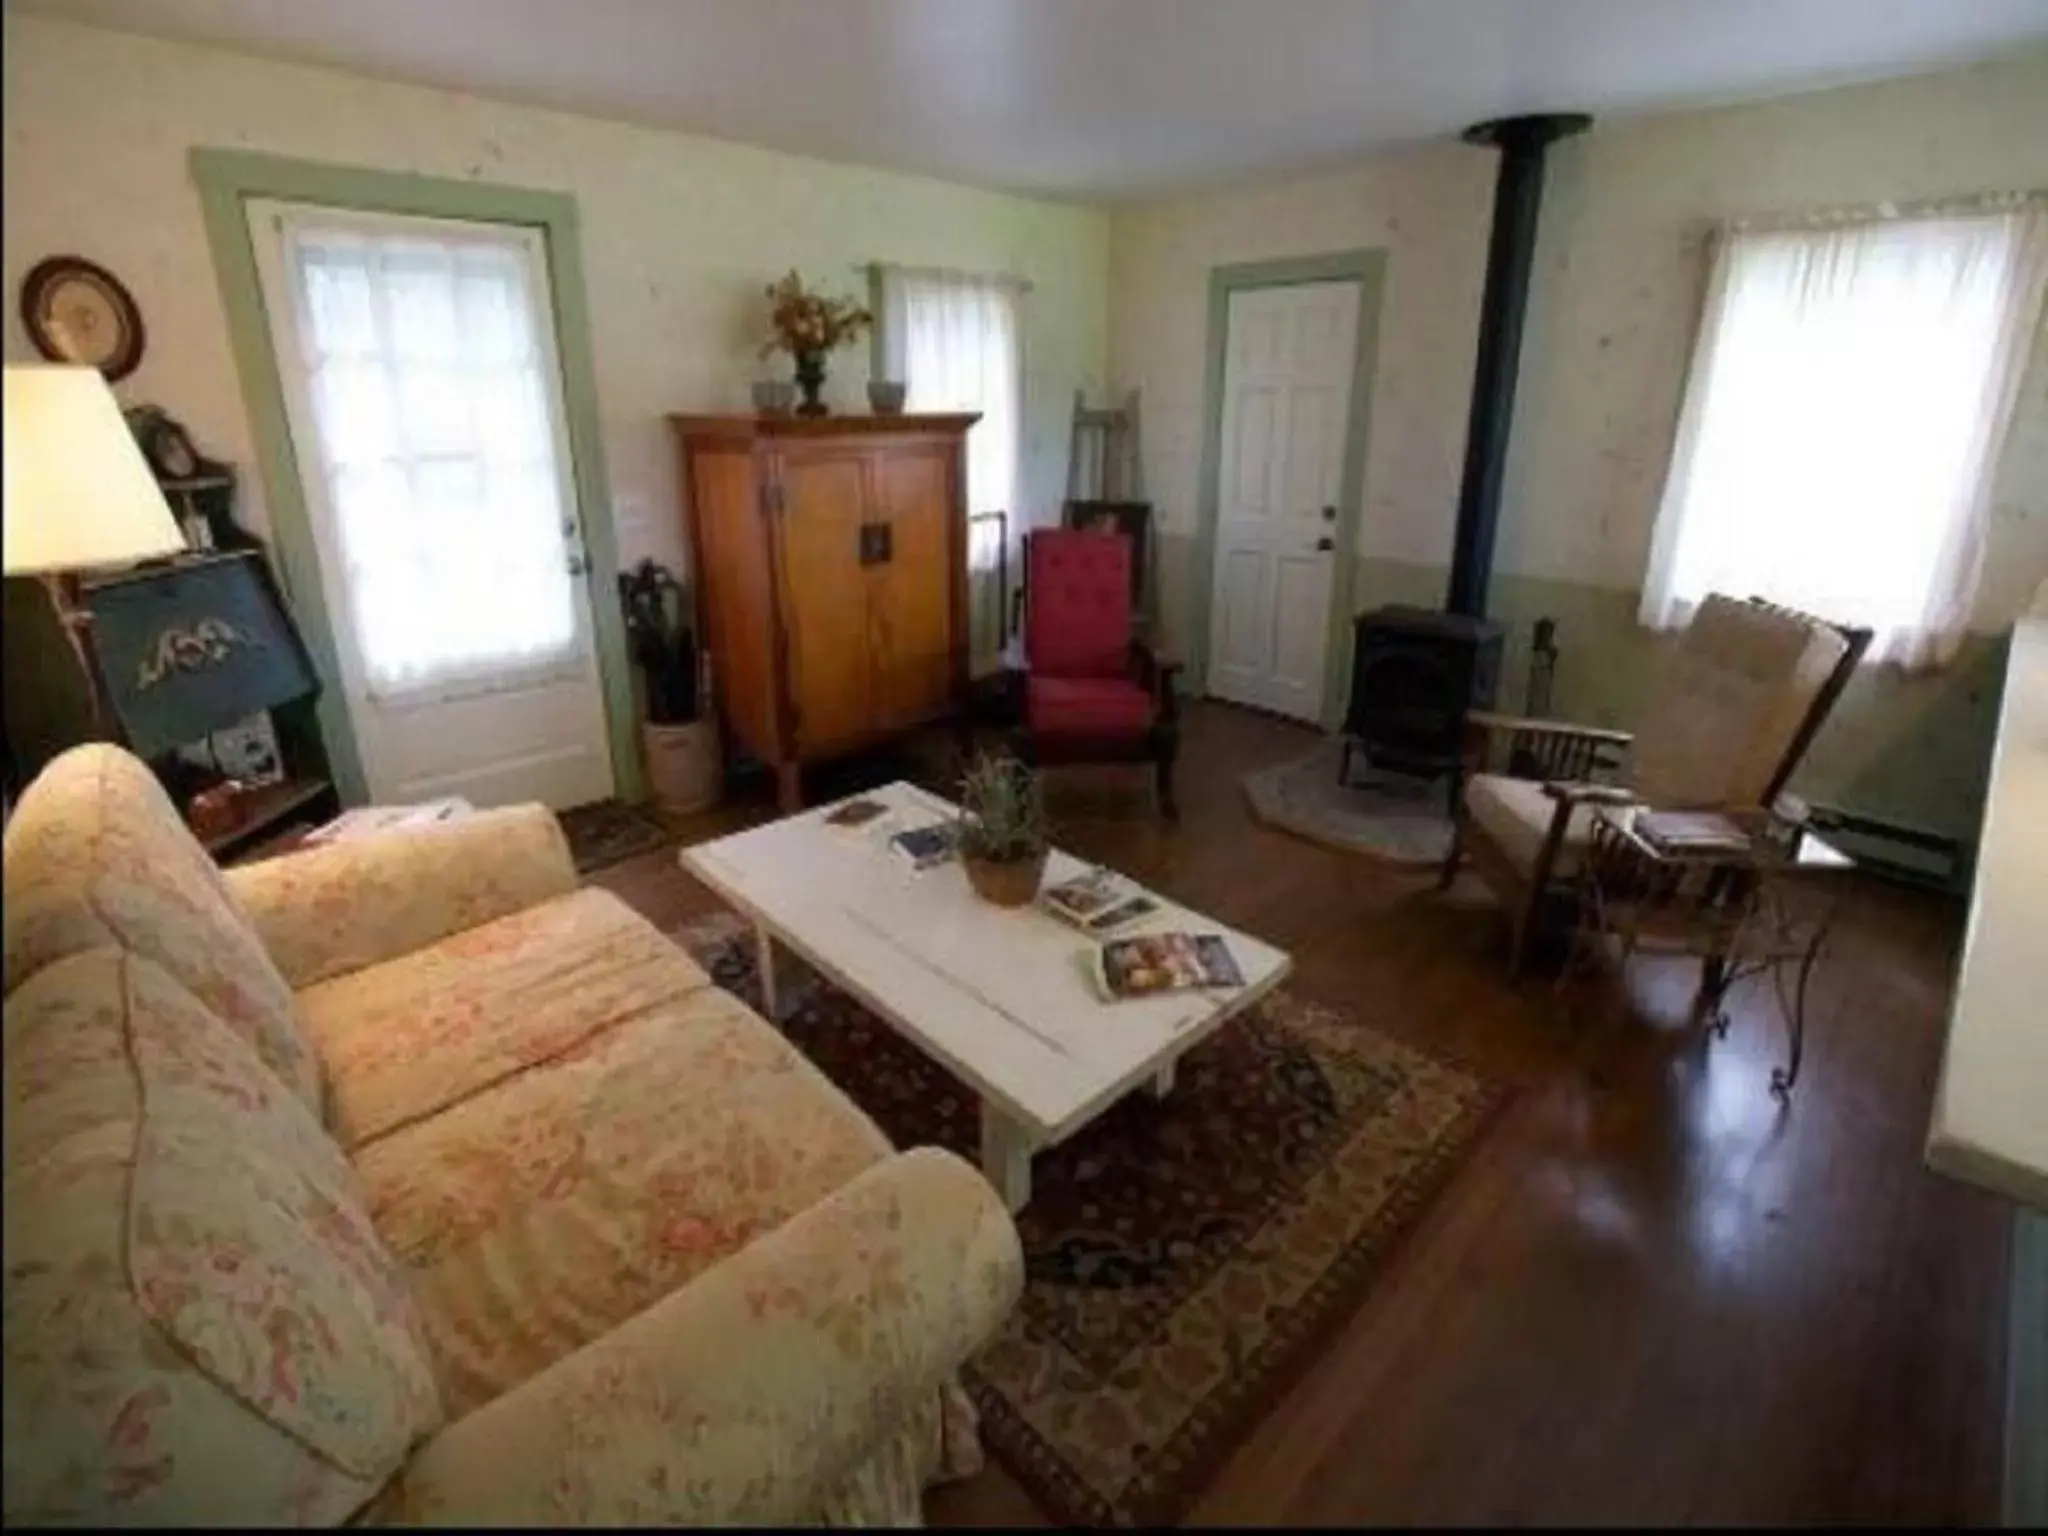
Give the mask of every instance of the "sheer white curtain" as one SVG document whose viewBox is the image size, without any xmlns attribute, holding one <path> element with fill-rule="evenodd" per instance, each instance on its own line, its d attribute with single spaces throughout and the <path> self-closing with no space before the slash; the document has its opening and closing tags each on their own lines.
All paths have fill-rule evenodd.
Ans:
<svg viewBox="0 0 2048 1536">
<path fill-rule="evenodd" d="M 1966 627 L 1980 569 L 1990 482 L 2033 336 L 2048 266 L 2048 211 L 2026 205 L 2012 211 L 1862 223 L 1845 227 L 1724 232 L 1719 236 L 1673 455 L 1654 533 L 1640 617 L 1653 628 L 1681 627 L 1707 592 L 1759 595 L 1876 632 L 1869 657 L 1922 667 L 1949 659 Z"/>
<path fill-rule="evenodd" d="M 332 531 L 345 578 L 350 633 L 371 695 L 385 698 L 545 669 L 578 653 L 578 619 L 567 574 L 573 529 L 554 417 L 541 250 L 529 232 L 484 226 L 439 238 L 428 225 L 386 230 L 343 222 L 323 224 L 311 215 L 286 230 L 286 259 Z"/>
<path fill-rule="evenodd" d="M 968 509 L 971 514 L 1003 510 L 1016 528 L 1022 409 L 1022 360 L 1019 286 L 1014 280 L 884 266 L 880 268 L 882 356 L 884 373 L 907 384 L 907 407 L 914 411 L 979 411 L 982 417 L 968 435 Z M 992 568 L 999 548 L 988 540 L 973 540 L 976 569 Z"/>
</svg>

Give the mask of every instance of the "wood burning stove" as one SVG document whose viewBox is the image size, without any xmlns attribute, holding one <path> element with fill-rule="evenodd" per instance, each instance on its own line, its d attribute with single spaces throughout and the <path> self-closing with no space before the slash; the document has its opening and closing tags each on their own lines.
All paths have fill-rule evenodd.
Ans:
<svg viewBox="0 0 2048 1536">
<path fill-rule="evenodd" d="M 1428 779 L 1448 775 L 1452 815 L 1461 801 L 1466 710 L 1492 707 L 1498 683 L 1504 632 L 1484 618 L 1547 150 L 1553 141 L 1582 131 L 1591 120 L 1580 114 L 1544 114 L 1496 120 L 1466 130 L 1465 141 L 1501 150 L 1446 611 L 1390 606 L 1359 615 L 1355 622 L 1352 685 L 1340 774 L 1349 777 L 1353 754 L 1361 753 L 1375 766 Z"/>
<path fill-rule="evenodd" d="M 1354 753 L 1363 755 L 1373 767 L 1422 778 L 1449 776 L 1450 805 L 1454 815 L 1462 793 L 1462 768 L 1466 710 L 1491 707 L 1498 683 L 1503 640 L 1502 628 L 1481 618 L 1405 606 L 1387 606 L 1358 615 L 1354 628 L 1354 660 L 1340 774 L 1348 782 Z"/>
</svg>

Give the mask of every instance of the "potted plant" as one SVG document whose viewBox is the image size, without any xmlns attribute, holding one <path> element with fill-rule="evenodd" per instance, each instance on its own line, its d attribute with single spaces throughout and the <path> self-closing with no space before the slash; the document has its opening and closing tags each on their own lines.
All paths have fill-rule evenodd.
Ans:
<svg viewBox="0 0 2048 1536">
<path fill-rule="evenodd" d="M 771 336 L 760 351 L 764 359 L 781 350 L 795 360 L 795 381 L 805 397 L 797 409 L 799 415 L 822 416 L 828 412 L 819 397 L 825 378 L 825 357 L 831 351 L 855 341 L 873 325 L 870 312 L 852 300 L 828 297 L 806 290 L 795 269 L 765 290 L 770 303 Z"/>
<path fill-rule="evenodd" d="M 974 762 L 963 779 L 957 845 L 969 882 L 979 895 L 997 906 L 1016 907 L 1029 903 L 1037 894 L 1048 856 L 1041 787 L 1034 771 L 1008 755 L 983 755 Z"/>
<path fill-rule="evenodd" d="M 722 766 L 714 724 L 700 717 L 700 659 L 689 617 L 688 595 L 672 571 L 648 558 L 617 576 L 629 647 L 642 676 L 645 705 L 643 736 L 650 787 L 655 801 L 668 810 L 696 812 L 716 803 L 722 788 Z"/>
</svg>

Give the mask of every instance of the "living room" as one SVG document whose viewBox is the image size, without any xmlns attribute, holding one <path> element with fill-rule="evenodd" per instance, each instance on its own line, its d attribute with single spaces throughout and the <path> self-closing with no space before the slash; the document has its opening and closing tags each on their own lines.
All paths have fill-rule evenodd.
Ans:
<svg viewBox="0 0 2048 1536">
<path fill-rule="evenodd" d="M 1230 1522 L 2039 1522 L 2048 1503 L 2048 1060 L 2039 1021 L 2048 860 L 2039 832 L 2048 665 L 2048 16 L 2037 5 L 1484 3 L 938 0 L 301 6 L 32 0 L 4 16 L 8 435 L 8 1519 Z M 1121 911 L 1116 936 L 1220 936 L 1222 952 L 1095 943 L 1030 902 L 1061 886 Z M 979 753 L 960 843 L 917 871 L 884 847 L 950 816 Z M 489 463 L 490 494 L 436 478 L 437 433 Z M 975 894 L 1016 848 L 1029 878 L 1022 911 Z M 404 287 L 424 267 L 451 274 L 445 312 Z M 209 1290 L 207 1262 L 272 1277 Z"/>
</svg>

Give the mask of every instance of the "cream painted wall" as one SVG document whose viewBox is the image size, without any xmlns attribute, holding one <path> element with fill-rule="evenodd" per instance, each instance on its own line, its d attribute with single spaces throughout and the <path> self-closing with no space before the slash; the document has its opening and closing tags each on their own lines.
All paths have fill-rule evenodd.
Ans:
<svg viewBox="0 0 2048 1536">
<path fill-rule="evenodd" d="M 150 333 L 144 364 L 117 389 L 125 402 L 155 401 L 186 422 L 203 450 L 245 467 L 244 521 L 267 527 L 250 435 L 186 154 L 193 145 L 246 148 L 375 169 L 408 171 L 573 193 L 579 206 L 599 401 L 622 555 L 683 562 L 673 451 L 662 416 L 671 411 L 745 408 L 749 381 L 776 367 L 756 361 L 762 285 L 794 265 L 815 283 L 864 293 L 855 264 L 880 259 L 1022 274 L 1034 284 L 1026 315 L 1025 511 L 1050 517 L 1063 491 L 1069 410 L 1075 388 L 1098 390 L 1106 373 L 1107 216 L 1103 212 L 979 191 L 924 178 L 846 167 L 714 140 L 656 131 L 9 14 L 4 23 L 4 271 L 10 297 L 28 266 L 52 252 L 78 252 L 112 269 L 133 291 Z M 865 345 L 837 354 L 826 397 L 842 409 L 864 409 Z M 3 343 L 8 360 L 33 357 L 9 297 Z"/>
<path fill-rule="evenodd" d="M 1493 175 L 1490 153 L 1448 143 L 1378 155 L 1345 169 L 1123 207 L 1111 214 L 9 14 L 4 20 L 4 268 L 9 291 L 40 256 L 70 250 L 106 263 L 132 287 L 150 325 L 150 354 L 120 394 L 161 404 L 186 421 L 206 451 L 252 466 L 252 446 L 185 154 L 198 143 L 572 192 L 581 211 L 600 405 L 622 550 L 682 562 L 666 411 L 744 406 L 761 283 L 788 266 L 856 290 L 855 264 L 879 258 L 1019 272 L 1034 282 L 1027 320 L 1026 513 L 1045 518 L 1061 496 L 1071 390 L 1142 385 L 1148 484 L 1163 513 L 1162 593 L 1168 630 L 1184 630 L 1201 444 L 1207 271 L 1216 264 L 1374 246 L 1389 250 L 1355 596 L 1434 594 L 1450 545 Z M 1699 234 L 1713 217 L 1800 205 L 2048 183 L 2048 56 L 1978 69 L 1734 108 L 1603 123 L 1554 155 L 1494 591 L 1503 618 L 1559 613 L 1567 653 L 1559 703 L 1592 718 L 1627 720 L 1650 681 L 1655 649 L 1630 621 L 1702 276 Z M 1959 832 L 1974 829 L 1998 660 L 1988 641 L 1937 679 L 1864 678 L 1815 752 L 1813 792 Z M 2048 342 L 2042 343 L 2000 474 L 1995 538 L 1976 622 L 1988 632 L 2008 621 L 2048 570 Z M 830 396 L 857 405 L 867 356 L 860 348 L 837 358 Z M 31 355 L 10 303 L 0 333 L 8 359 Z M 243 515 L 264 528 L 261 484 L 249 473 Z"/>
<path fill-rule="evenodd" d="M 1559 701 L 1593 717 L 1627 721 L 1649 682 L 1655 647 L 1631 620 L 1680 395 L 1703 272 L 1703 232 L 1714 218 L 1817 204 L 1930 196 L 1997 187 L 2048 187 L 2048 54 L 1992 66 L 1752 105 L 1603 123 L 1553 151 L 1496 561 L 1495 608 L 1507 620 L 1557 613 L 1566 654 Z M 1143 388 L 1148 489 L 1162 507 L 1162 601 L 1169 630 L 1184 634 L 1193 552 L 1202 435 L 1208 270 L 1215 265 L 1365 247 L 1389 250 L 1359 538 L 1361 607 L 1391 592 L 1439 599 L 1452 539 L 1495 163 L 1492 151 L 1441 143 L 1374 156 L 1345 169 L 1118 208 L 1112 225 L 1111 362 L 1117 386 Z M 1980 645 L 1954 671 L 1934 679 L 1864 676 L 1817 748 L 1803 790 L 1961 834 L 1975 831 L 1997 661 Z M 2048 569 L 2048 325 L 2043 328 L 1998 478 L 1993 538 L 1974 626 L 1988 632 L 2007 626 Z"/>
</svg>

